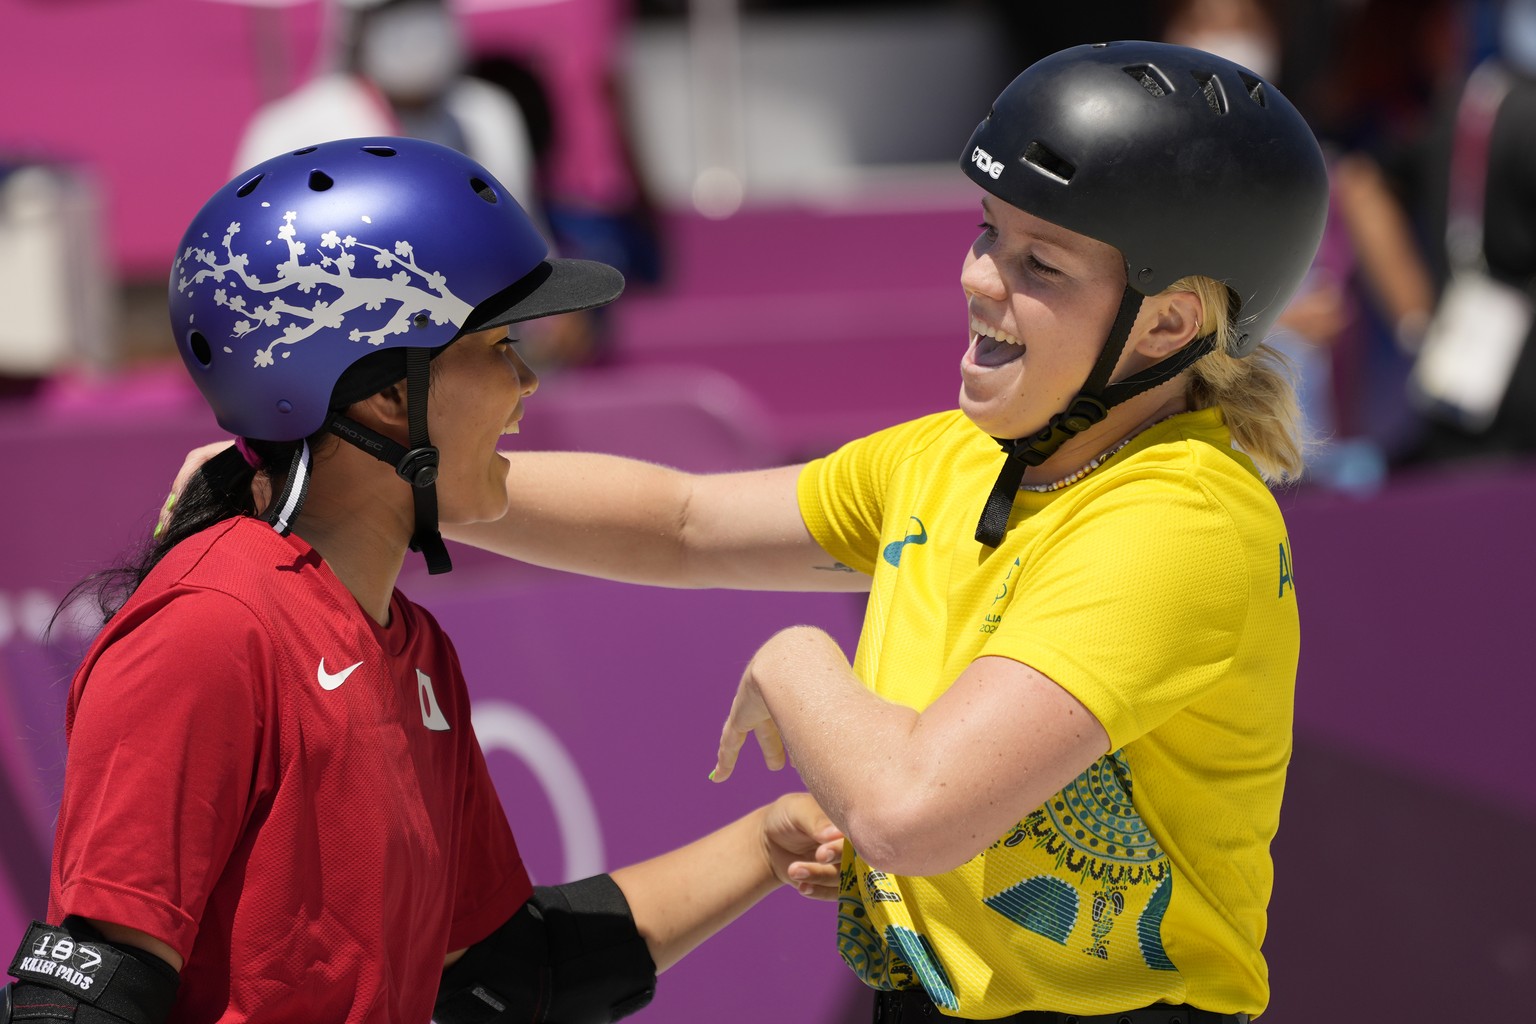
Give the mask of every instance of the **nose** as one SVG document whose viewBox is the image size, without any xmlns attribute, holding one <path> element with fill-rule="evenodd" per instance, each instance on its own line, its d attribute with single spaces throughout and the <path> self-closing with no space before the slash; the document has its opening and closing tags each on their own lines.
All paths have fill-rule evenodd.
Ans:
<svg viewBox="0 0 1536 1024">
<path fill-rule="evenodd" d="M 1006 297 L 1006 292 L 996 264 L 990 254 L 973 246 L 967 253 L 962 269 L 961 278 L 962 288 L 967 296 L 978 296 L 1002 302 Z"/>
<path fill-rule="evenodd" d="M 539 379 L 535 371 L 523 360 L 514 347 L 509 346 L 511 354 L 521 385 L 520 394 L 525 397 L 533 394 L 539 388 Z"/>
</svg>

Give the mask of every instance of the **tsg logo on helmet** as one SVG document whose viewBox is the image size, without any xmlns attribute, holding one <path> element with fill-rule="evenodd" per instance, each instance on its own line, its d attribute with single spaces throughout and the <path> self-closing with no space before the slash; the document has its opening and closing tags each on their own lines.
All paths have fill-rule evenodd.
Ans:
<svg viewBox="0 0 1536 1024">
<path fill-rule="evenodd" d="M 983 173 L 988 175 L 994 180 L 999 178 L 1004 168 L 1003 162 L 994 159 L 986 150 L 978 146 L 973 150 L 972 161 Z"/>
</svg>

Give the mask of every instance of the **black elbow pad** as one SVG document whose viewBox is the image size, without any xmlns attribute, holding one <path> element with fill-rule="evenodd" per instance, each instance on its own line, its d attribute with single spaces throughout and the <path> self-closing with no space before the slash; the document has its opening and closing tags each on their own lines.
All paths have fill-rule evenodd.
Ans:
<svg viewBox="0 0 1536 1024">
<path fill-rule="evenodd" d="M 179 986 L 179 973 L 161 958 L 136 947 L 108 942 L 89 922 L 70 916 L 60 926 L 33 921 L 9 967 L 18 982 L 8 990 L 2 1008 L 10 1021 L 95 1022 L 102 1024 L 162 1024 L 169 1017 Z"/>
<path fill-rule="evenodd" d="M 560 886 L 535 888 L 532 898 L 495 933 L 473 946 L 444 974 L 433 1019 L 439 1024 L 608 1024 L 648 1006 L 655 992 L 656 968 L 643 938 L 639 934 L 623 894 L 609 876 L 601 875 Z"/>
</svg>

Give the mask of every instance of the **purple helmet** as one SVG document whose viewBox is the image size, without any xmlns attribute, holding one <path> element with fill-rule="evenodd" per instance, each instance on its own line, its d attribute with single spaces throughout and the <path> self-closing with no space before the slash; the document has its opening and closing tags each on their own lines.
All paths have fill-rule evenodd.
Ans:
<svg viewBox="0 0 1536 1024">
<path fill-rule="evenodd" d="M 464 333 L 608 303 L 624 285 L 619 272 L 600 263 L 549 258 L 547 245 L 515 199 L 489 172 L 464 155 L 435 143 L 405 138 L 363 138 L 329 142 L 272 158 L 239 175 L 213 195 L 194 218 L 179 247 L 169 280 L 170 316 L 179 352 L 223 428 L 240 436 L 275 441 L 304 439 L 325 425 L 336 381 L 357 359 L 384 348 L 438 348 Z"/>
</svg>

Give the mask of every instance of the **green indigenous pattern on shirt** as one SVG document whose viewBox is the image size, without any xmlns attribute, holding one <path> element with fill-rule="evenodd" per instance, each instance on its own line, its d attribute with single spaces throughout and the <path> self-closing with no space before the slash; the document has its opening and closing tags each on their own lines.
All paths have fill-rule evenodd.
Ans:
<svg viewBox="0 0 1536 1024">
<path fill-rule="evenodd" d="M 833 557 L 874 577 L 854 669 L 875 693 L 917 709 L 928 707 L 979 656 L 1003 656 L 1029 665 L 1068 690 L 1094 714 L 1111 737 L 1112 751 L 970 861 L 943 875 L 905 878 L 872 869 L 851 847 L 845 852 L 839 920 L 839 948 L 853 971 L 874 988 L 920 987 L 952 1014 L 985 1018 L 1031 1009 L 1085 1014 L 1114 1012 L 1164 1000 L 1224 1012 L 1260 1012 L 1268 999 L 1267 971 L 1259 949 L 1272 878 L 1269 855 L 1289 753 L 1298 632 L 1291 548 L 1277 507 L 1247 458 L 1234 450 L 1218 410 L 1176 416 L 1146 432 L 1083 481 L 1049 494 L 1020 491 L 1003 546 L 991 551 L 973 540 L 974 524 L 1002 459 L 995 443 L 956 412 L 929 417 L 860 440 L 807 467 L 800 477 L 800 507 L 811 533 Z"/>
</svg>

